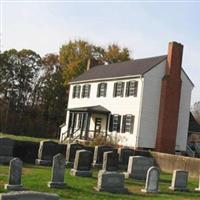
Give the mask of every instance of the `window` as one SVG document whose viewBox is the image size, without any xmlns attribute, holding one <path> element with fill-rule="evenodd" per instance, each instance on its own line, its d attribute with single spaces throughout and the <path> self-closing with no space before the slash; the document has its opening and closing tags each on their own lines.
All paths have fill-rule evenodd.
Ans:
<svg viewBox="0 0 200 200">
<path fill-rule="evenodd" d="M 121 116 L 116 114 L 110 116 L 110 121 L 109 130 L 110 132 L 115 131 L 120 132 L 121 118 Z"/>
<path fill-rule="evenodd" d="M 118 82 L 114 83 L 113 97 L 117 97 L 118 96 L 123 97 L 124 91 L 124 82 Z"/>
<path fill-rule="evenodd" d="M 90 91 L 91 85 L 87 84 L 88 85 L 83 85 L 82 92 L 82 98 L 89 98 L 90 94 Z"/>
<path fill-rule="evenodd" d="M 75 98 L 80 98 L 80 92 L 81 86 L 80 85 L 76 85 L 74 86 L 73 87 L 73 93 L 72 97 Z"/>
<path fill-rule="evenodd" d="M 134 116 L 132 115 L 125 115 L 123 116 L 122 125 L 122 131 L 121 132 L 123 133 L 128 132 L 129 133 L 133 133 L 134 120 Z"/>
<path fill-rule="evenodd" d="M 97 93 L 97 97 L 106 97 L 107 85 L 107 83 L 100 83 L 98 84 Z"/>
<path fill-rule="evenodd" d="M 137 95 L 138 85 L 138 81 L 128 81 L 126 84 L 126 97 L 132 96 L 136 97 Z"/>
</svg>

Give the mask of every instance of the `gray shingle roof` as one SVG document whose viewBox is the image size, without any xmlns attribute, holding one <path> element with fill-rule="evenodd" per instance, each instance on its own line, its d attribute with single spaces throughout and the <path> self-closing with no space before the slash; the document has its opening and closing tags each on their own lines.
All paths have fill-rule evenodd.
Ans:
<svg viewBox="0 0 200 200">
<path fill-rule="evenodd" d="M 144 74 L 160 63 L 164 60 L 165 60 L 167 56 L 166 55 L 162 55 L 162 56 L 153 57 L 140 59 L 125 61 L 126 62 L 117 63 L 106 65 L 102 65 L 96 66 L 85 72 L 76 78 L 71 81 L 71 83 L 75 82 L 92 80 L 95 79 L 101 79 L 117 77 L 129 76 L 136 75 L 142 75 Z"/>
</svg>

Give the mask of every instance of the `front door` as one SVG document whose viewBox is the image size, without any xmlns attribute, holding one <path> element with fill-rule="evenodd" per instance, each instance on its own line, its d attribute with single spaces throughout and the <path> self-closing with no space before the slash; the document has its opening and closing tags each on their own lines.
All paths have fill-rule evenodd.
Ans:
<svg viewBox="0 0 200 200">
<path fill-rule="evenodd" d="M 102 118 L 95 118 L 95 123 L 94 136 L 97 136 L 95 135 L 101 132 L 101 130 Z"/>
</svg>

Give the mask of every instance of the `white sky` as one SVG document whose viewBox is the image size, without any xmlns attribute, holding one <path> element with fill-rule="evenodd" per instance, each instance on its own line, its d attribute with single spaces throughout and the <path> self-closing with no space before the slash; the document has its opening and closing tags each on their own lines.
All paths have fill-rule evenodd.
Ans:
<svg viewBox="0 0 200 200">
<path fill-rule="evenodd" d="M 117 43 L 123 47 L 128 47 L 131 51 L 132 57 L 137 58 L 167 54 L 167 46 L 169 41 L 174 41 L 181 42 L 184 46 L 183 67 L 195 85 L 192 95 L 192 104 L 197 101 L 200 101 L 200 68 L 199 64 L 200 50 L 200 2 L 192 3 L 191 2 L 181 3 L 152 2 L 150 3 L 144 2 L 140 3 L 132 2 L 119 3 L 103 2 L 86 2 L 82 3 L 78 2 L 73 3 L 61 1 L 51 1 L 47 2 L 41 1 L 27 1 L 1 0 L 1 5 L 0 16 L 2 37 L 1 46 L 2 50 L 6 50 L 11 48 L 15 48 L 19 50 L 25 48 L 31 49 L 37 52 L 42 56 L 48 53 L 59 52 L 59 48 L 63 44 L 71 39 L 84 39 L 99 45 L 105 46 L 113 42 Z"/>
</svg>

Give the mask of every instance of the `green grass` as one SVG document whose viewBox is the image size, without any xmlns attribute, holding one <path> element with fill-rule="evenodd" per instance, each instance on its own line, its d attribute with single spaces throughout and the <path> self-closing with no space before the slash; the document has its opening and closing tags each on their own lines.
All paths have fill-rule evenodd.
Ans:
<svg viewBox="0 0 200 200">
<path fill-rule="evenodd" d="M 144 188 L 145 183 L 142 181 L 137 181 L 129 179 L 125 183 L 129 190 L 131 194 L 114 194 L 103 192 L 96 192 L 92 189 L 97 183 L 97 174 L 96 170 L 93 174 L 93 177 L 89 178 L 77 177 L 71 176 L 69 173 L 69 169 L 66 170 L 65 179 L 65 183 L 66 181 L 68 187 L 65 189 L 49 189 L 47 186 L 47 182 L 50 181 L 51 173 L 51 167 L 43 167 L 37 166 L 25 165 L 23 169 L 23 175 L 22 180 L 23 186 L 27 189 L 36 191 L 57 193 L 59 195 L 61 200 L 73 199 L 80 200 L 104 200 L 115 199 L 119 200 L 123 199 L 130 200 L 138 200 L 149 199 L 153 200 L 156 199 L 171 200 L 176 199 L 174 200 L 179 200 L 200 199 L 200 193 L 193 191 L 198 185 L 198 181 L 190 178 L 188 185 L 190 192 L 174 192 L 168 189 L 171 182 L 171 175 L 162 173 L 160 183 L 160 194 L 145 194 L 141 192 L 141 189 Z M 0 166 L 0 192 L 7 192 L 3 188 L 4 184 L 7 183 L 8 170 L 8 166 Z"/>
<path fill-rule="evenodd" d="M 40 138 L 28 136 L 14 135 L 10 134 L 0 133 L 0 137 L 5 137 L 10 138 L 15 140 L 26 141 L 39 142 L 43 140 L 47 140 L 47 138 Z M 51 140 L 58 142 L 58 140 L 54 139 Z"/>
</svg>

